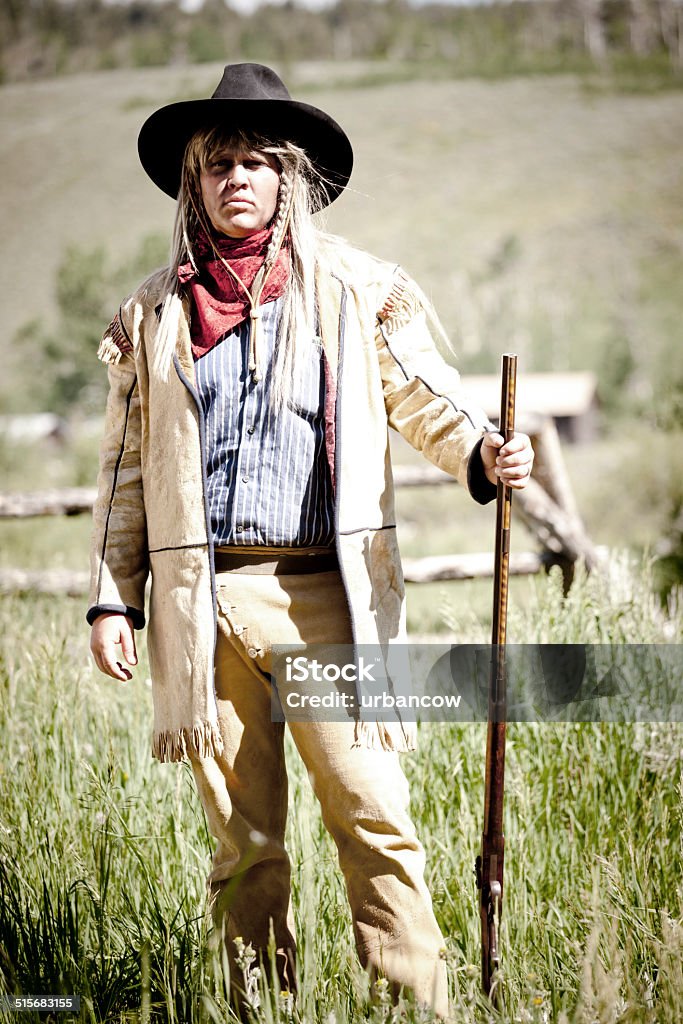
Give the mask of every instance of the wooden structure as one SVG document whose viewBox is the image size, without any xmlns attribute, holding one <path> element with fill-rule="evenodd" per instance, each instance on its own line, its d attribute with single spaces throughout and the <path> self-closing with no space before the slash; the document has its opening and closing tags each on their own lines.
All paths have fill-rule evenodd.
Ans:
<svg viewBox="0 0 683 1024">
<path fill-rule="evenodd" d="M 519 375 L 517 390 L 517 415 L 518 429 L 525 430 L 524 424 L 529 417 L 545 419 L 552 418 L 560 437 L 569 442 L 579 442 L 595 439 L 598 429 L 598 414 L 597 379 L 594 373 L 586 372 L 523 373 Z M 479 407 L 493 420 L 497 423 L 500 383 L 498 375 L 467 375 L 465 381 L 468 393 Z"/>
</svg>

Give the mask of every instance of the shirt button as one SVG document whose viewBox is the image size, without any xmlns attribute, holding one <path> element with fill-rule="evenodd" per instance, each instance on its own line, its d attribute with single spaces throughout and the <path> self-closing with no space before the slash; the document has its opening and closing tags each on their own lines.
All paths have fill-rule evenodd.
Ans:
<svg viewBox="0 0 683 1024">
<path fill-rule="evenodd" d="M 248 652 L 249 657 L 253 658 L 257 658 L 258 653 L 257 649 L 256 649 L 252 647 L 250 648 L 249 648 L 247 654 Z"/>
<path fill-rule="evenodd" d="M 246 476 L 242 476 L 242 482 L 246 483 L 245 484 L 249 482 L 249 477 L 245 475 Z"/>
<path fill-rule="evenodd" d="M 244 529 L 244 527 L 239 525 L 237 526 L 236 527 L 236 532 L 238 533 L 242 533 Z"/>
<path fill-rule="evenodd" d="M 253 435 L 255 431 L 255 428 L 252 426 L 247 428 L 247 432 L 249 435 Z"/>
</svg>

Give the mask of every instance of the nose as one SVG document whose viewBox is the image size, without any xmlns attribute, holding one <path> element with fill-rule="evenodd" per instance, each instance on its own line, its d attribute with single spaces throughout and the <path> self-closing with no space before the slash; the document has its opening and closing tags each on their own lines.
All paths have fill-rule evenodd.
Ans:
<svg viewBox="0 0 683 1024">
<path fill-rule="evenodd" d="M 239 162 L 235 162 L 232 167 L 228 181 L 229 186 L 236 188 L 240 187 L 246 183 L 247 179 L 247 174 L 246 169 L 243 164 Z"/>
</svg>

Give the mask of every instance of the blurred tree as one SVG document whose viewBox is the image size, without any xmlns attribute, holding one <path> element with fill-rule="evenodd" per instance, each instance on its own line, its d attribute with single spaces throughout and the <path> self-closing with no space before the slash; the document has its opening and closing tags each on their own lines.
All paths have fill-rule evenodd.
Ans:
<svg viewBox="0 0 683 1024">
<path fill-rule="evenodd" d="M 49 411 L 65 414 L 74 412 L 99 413 L 106 398 L 107 379 L 94 355 L 105 329 L 115 313 L 122 298 L 146 275 L 166 262 L 167 238 L 155 233 L 144 238 L 135 253 L 118 266 L 112 267 L 102 246 L 90 249 L 73 246 L 68 247 L 57 271 L 56 290 L 59 313 L 57 325 L 53 330 L 37 319 L 24 324 L 16 334 L 9 354 L 5 377 L 0 388 L 0 402 L 5 409 L 12 412 Z"/>
<path fill-rule="evenodd" d="M 603 0 L 576 0 L 577 10 L 581 23 L 585 48 L 592 59 L 599 65 L 604 65 L 607 57 L 607 44 L 603 19 L 604 11 L 604 5 Z"/>
<path fill-rule="evenodd" d="M 289 0 L 285 4 L 264 3 L 247 16 L 220 0 L 207 0 L 193 13 L 183 10 L 180 0 L 0 0 L 0 69 L 7 80 L 106 67 L 238 59 L 270 60 L 282 63 L 299 60 L 352 59 L 418 62 L 430 73 L 439 65 L 455 75 L 494 75 L 607 67 L 613 54 L 636 57 L 635 70 L 659 68 L 660 79 L 683 69 L 683 0 L 502 0 L 470 5 L 432 3 L 416 8 L 407 0 L 340 0 L 319 12 L 300 5 L 299 0 Z M 652 58 L 668 56 L 668 64 Z"/>
<path fill-rule="evenodd" d="M 57 328 L 50 331 L 41 320 L 33 320 L 23 326 L 16 334 L 11 351 L 2 404 L 12 411 L 50 411 L 64 414 L 76 406 L 80 407 L 93 375 L 88 356 L 92 349 L 92 341 L 108 322 L 105 312 L 105 255 L 103 249 L 85 250 L 69 247 L 58 270 L 56 286 L 60 316 Z"/>
<path fill-rule="evenodd" d="M 638 56 L 649 55 L 659 42 L 657 11 L 659 4 L 654 5 L 647 0 L 630 0 L 629 22 L 630 36 L 630 42 L 633 53 Z"/>
<path fill-rule="evenodd" d="M 683 68 L 683 2 L 679 0 L 661 0 L 660 7 L 660 21 L 662 38 L 666 47 L 674 70 L 679 71 Z"/>
<path fill-rule="evenodd" d="M 22 0 L 0 0 L 0 18 L 5 33 L 9 32 L 12 37 L 16 38 L 20 31 L 22 20 L 22 13 L 23 7 Z"/>
</svg>

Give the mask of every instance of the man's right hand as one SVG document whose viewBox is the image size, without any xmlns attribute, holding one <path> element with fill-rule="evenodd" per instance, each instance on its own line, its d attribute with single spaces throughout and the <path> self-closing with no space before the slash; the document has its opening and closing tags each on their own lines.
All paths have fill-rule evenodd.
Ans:
<svg viewBox="0 0 683 1024">
<path fill-rule="evenodd" d="M 90 649 L 100 671 L 118 680 L 124 681 L 132 679 L 132 674 L 117 657 L 116 647 L 120 645 L 122 658 L 131 666 L 137 664 L 137 658 L 132 618 L 124 615 L 115 613 L 104 613 L 96 618 L 91 629 Z"/>
</svg>

